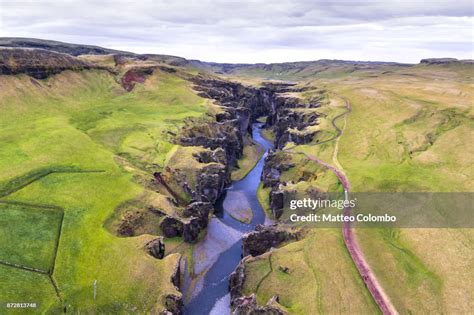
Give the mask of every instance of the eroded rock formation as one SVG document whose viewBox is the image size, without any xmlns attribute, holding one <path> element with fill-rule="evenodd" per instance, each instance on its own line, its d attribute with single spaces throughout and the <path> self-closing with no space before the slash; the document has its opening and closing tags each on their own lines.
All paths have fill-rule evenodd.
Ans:
<svg viewBox="0 0 474 315">
<path fill-rule="evenodd" d="M 161 314 L 166 315 L 179 315 L 183 314 L 183 306 L 184 306 L 182 294 L 179 293 L 180 283 L 181 272 L 180 268 L 181 264 L 181 256 L 177 261 L 175 265 L 170 279 L 171 283 L 175 286 L 175 288 L 178 293 L 172 293 L 165 295 L 164 300 L 165 310 L 162 311 Z"/>
<path fill-rule="evenodd" d="M 89 63 L 69 55 L 40 49 L 14 48 L 2 48 L 0 51 L 0 75 L 6 75 L 25 74 L 37 79 L 43 79 L 66 70 L 72 70 L 77 71 L 89 69 L 106 69 Z"/>
<path fill-rule="evenodd" d="M 258 256 L 268 251 L 269 249 L 274 248 L 285 242 L 302 239 L 302 232 L 298 228 L 292 227 L 283 227 L 277 224 L 269 226 L 258 225 L 255 231 L 248 233 L 244 235 L 242 247 L 244 256 L 250 255 L 253 256 Z"/>
<path fill-rule="evenodd" d="M 209 202 L 195 201 L 187 206 L 184 210 L 183 213 L 184 216 L 189 218 L 190 217 L 194 217 L 198 219 L 199 226 L 202 228 L 206 228 L 208 223 L 209 214 L 213 212 L 214 210 L 213 205 Z"/>
<path fill-rule="evenodd" d="M 281 309 L 273 305 L 278 303 L 278 296 L 271 297 L 267 304 L 263 306 L 259 306 L 257 303 L 255 294 L 253 294 L 249 296 L 243 296 L 235 299 L 234 302 L 235 307 L 234 308 L 233 315 L 255 315 L 259 314 L 264 315 L 283 315 L 288 314 Z"/>
<path fill-rule="evenodd" d="M 163 241 L 163 237 L 159 237 L 149 241 L 151 242 L 146 243 L 145 248 L 150 255 L 158 259 L 163 259 L 165 255 L 165 245 Z"/>
<path fill-rule="evenodd" d="M 259 306 L 257 303 L 255 293 L 248 296 L 243 295 L 243 286 L 244 286 L 246 277 L 245 272 L 245 267 L 247 262 L 253 259 L 251 256 L 246 256 L 241 261 L 234 272 L 230 275 L 229 286 L 231 298 L 231 302 L 232 314 L 241 315 L 261 314 L 270 315 L 281 315 L 288 314 L 278 307 L 278 297 L 274 296 L 263 306 Z"/>
</svg>

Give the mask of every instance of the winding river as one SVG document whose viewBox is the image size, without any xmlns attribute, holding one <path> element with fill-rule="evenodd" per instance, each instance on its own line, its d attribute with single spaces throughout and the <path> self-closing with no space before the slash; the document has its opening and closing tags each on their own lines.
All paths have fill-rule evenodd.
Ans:
<svg viewBox="0 0 474 315">
<path fill-rule="evenodd" d="M 203 314 L 230 314 L 230 297 L 228 285 L 229 276 L 235 269 L 241 260 L 242 250 L 242 235 L 247 232 L 253 231 L 258 224 L 263 224 L 267 221 L 265 214 L 257 199 L 256 195 L 266 155 L 274 145 L 262 137 L 262 123 L 255 123 L 252 130 L 254 141 L 262 146 L 265 152 L 254 168 L 242 180 L 234 182 L 226 191 L 217 203 L 215 216 L 210 221 L 205 238 L 195 246 L 193 253 L 193 274 L 187 276 L 184 283 L 185 303 L 184 313 L 196 315 Z M 252 221 L 248 225 L 235 219 L 229 214 L 237 208 L 244 209 L 252 208 L 253 214 Z"/>
<path fill-rule="evenodd" d="M 185 314 L 210 314 L 214 315 L 230 314 L 230 297 L 228 285 L 229 277 L 241 260 L 242 248 L 242 234 L 254 230 L 255 226 L 266 222 L 266 216 L 257 199 L 256 194 L 264 164 L 264 160 L 272 144 L 263 138 L 261 134 L 262 124 L 253 124 L 253 140 L 265 148 L 265 153 L 251 172 L 243 179 L 232 184 L 216 205 L 216 216 L 210 221 L 206 237 L 195 248 L 193 255 L 193 275 L 186 277 L 184 292 L 186 301 Z M 348 251 L 361 277 L 375 301 L 384 315 L 391 315 L 398 313 L 372 271 L 362 252 L 354 234 L 350 223 L 345 223 L 342 228 L 343 238 Z M 347 194 L 350 190 L 350 183 L 343 171 L 317 158 L 302 152 L 292 152 L 294 146 L 284 149 L 289 154 L 303 154 L 310 160 L 326 167 L 337 176 Z M 241 223 L 228 214 L 237 208 L 253 209 L 253 218 L 249 224 Z M 336 120 L 350 113 L 352 109 L 350 103 L 344 99 L 346 111 L 333 118 L 332 123 L 338 133 L 330 139 L 313 145 L 317 145 L 337 139 L 344 133 L 336 124 Z M 352 208 L 345 208 L 344 214 L 349 215 Z"/>
</svg>

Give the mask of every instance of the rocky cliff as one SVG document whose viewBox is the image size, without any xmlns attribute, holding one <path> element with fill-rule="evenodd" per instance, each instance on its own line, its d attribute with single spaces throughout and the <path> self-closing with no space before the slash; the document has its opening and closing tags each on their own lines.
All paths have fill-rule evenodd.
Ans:
<svg viewBox="0 0 474 315">
<path fill-rule="evenodd" d="M 190 202 L 191 204 L 202 203 L 214 204 L 221 196 L 226 185 L 231 184 L 230 175 L 238 159 L 242 157 L 245 139 L 251 137 L 252 124 L 258 117 L 271 113 L 274 102 L 274 92 L 264 87 L 260 88 L 250 87 L 238 83 L 202 75 L 186 78 L 191 81 L 200 96 L 211 99 L 220 107 L 213 118 L 192 121 L 187 124 L 176 137 L 176 143 L 184 147 L 179 153 L 179 159 L 189 163 L 168 163 L 161 174 L 154 175 L 167 186 L 174 196 L 181 196 L 175 200 L 183 206 Z M 168 216 L 162 220 L 161 227 L 166 237 L 183 236 L 185 241 L 192 243 L 196 241 L 200 231 L 207 225 L 207 217 L 212 210 L 206 211 L 186 211 L 177 217 Z"/>
<path fill-rule="evenodd" d="M 37 79 L 43 79 L 66 70 L 73 70 L 75 71 L 91 69 L 105 69 L 105 68 L 94 65 L 69 55 L 40 49 L 12 48 L 2 48 L 0 51 L 0 75 L 6 75 L 25 74 Z"/>
</svg>

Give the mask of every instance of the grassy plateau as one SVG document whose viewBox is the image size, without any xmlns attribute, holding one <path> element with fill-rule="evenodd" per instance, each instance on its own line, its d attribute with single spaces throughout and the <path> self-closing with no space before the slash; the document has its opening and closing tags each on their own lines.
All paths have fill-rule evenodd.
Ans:
<svg viewBox="0 0 474 315">
<path fill-rule="evenodd" d="M 145 84 L 139 85 L 130 93 L 125 92 L 111 73 L 99 69 L 79 72 L 66 71 L 43 80 L 35 80 L 24 75 L 0 76 L 0 219 L 1 260 L 7 263 L 0 266 L 0 302 L 26 301 L 39 303 L 37 311 L 48 313 L 66 307 L 68 311 L 85 313 L 92 312 L 108 313 L 125 312 L 148 313 L 163 310 L 164 294 L 178 294 L 169 280 L 179 255 L 173 254 L 159 261 L 145 253 L 143 246 L 153 235 L 146 234 L 127 238 L 118 237 L 105 228 L 104 224 L 118 206 L 145 194 L 144 175 L 163 168 L 167 155 L 174 148 L 167 131 L 178 131 L 187 117 L 199 117 L 211 110 L 208 101 L 197 96 L 192 90 L 188 82 L 175 75 L 157 70 L 148 79 Z M 21 265 L 35 270 L 12 267 L 11 264 Z M 96 281 L 96 298 L 92 293 Z"/>
<path fill-rule="evenodd" d="M 409 67 L 380 67 L 370 70 L 364 69 L 348 72 L 315 75 L 304 78 L 284 71 L 282 76 L 301 85 L 325 90 L 325 98 L 316 112 L 323 113 L 317 127 L 321 130 L 310 144 L 296 146 L 291 150 L 306 153 L 334 166 L 346 174 L 354 192 L 388 191 L 411 192 L 425 191 L 438 192 L 468 192 L 474 189 L 473 162 L 474 150 L 471 144 L 474 140 L 473 91 L 474 78 L 472 65 L 420 65 Z M 364 254 L 385 291 L 400 314 L 432 313 L 467 314 L 472 308 L 473 284 L 474 234 L 472 229 L 431 229 L 430 228 L 356 229 L 356 235 Z M 248 263 L 249 280 L 246 286 L 247 294 L 256 290 L 258 302 L 265 303 L 273 295 L 279 295 L 281 304 L 294 314 L 325 313 L 346 313 L 365 314 L 377 312 L 373 301 L 353 265 L 342 240 L 340 229 L 312 229 L 304 240 L 280 248 L 265 256 Z M 315 178 L 284 187 L 303 193 L 309 184 L 332 192 L 336 187 L 323 170 L 314 169 Z M 346 100 L 351 104 L 352 112 L 334 122 L 343 132 L 342 136 L 330 142 L 316 144 L 337 133 L 330 121 L 344 110 Z M 299 161 L 294 168 L 282 174 L 286 181 L 298 178 L 308 167 L 308 162 Z M 268 189 L 259 188 L 258 198 L 268 210 Z M 269 71 L 252 75 L 273 78 L 281 77 L 280 73 Z M 289 274 L 281 272 L 277 265 L 289 267 Z M 312 97 L 310 91 L 298 94 L 303 98 Z"/>
</svg>

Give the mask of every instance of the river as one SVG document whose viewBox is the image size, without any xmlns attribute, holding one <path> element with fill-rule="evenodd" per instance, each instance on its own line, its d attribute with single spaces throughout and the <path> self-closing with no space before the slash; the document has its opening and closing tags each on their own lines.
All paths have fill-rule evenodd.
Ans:
<svg viewBox="0 0 474 315">
<path fill-rule="evenodd" d="M 185 300 L 190 301 L 185 304 L 184 313 L 189 315 L 212 314 L 230 314 L 230 297 L 228 285 L 230 275 L 240 262 L 242 253 L 242 235 L 247 232 L 253 231 L 258 224 L 263 224 L 267 221 L 265 214 L 257 199 L 256 195 L 260 180 L 265 158 L 273 144 L 262 137 L 262 123 L 256 123 L 252 125 L 253 140 L 264 148 L 265 152 L 254 168 L 242 180 L 234 182 L 228 187 L 223 195 L 217 202 L 215 206 L 215 216 L 210 220 L 206 235 L 202 241 L 195 246 L 193 253 L 193 276 L 187 276 L 185 282 Z M 241 208 L 251 208 L 253 212 L 253 218 L 249 224 L 242 223 L 228 214 L 237 206 Z"/>
</svg>

